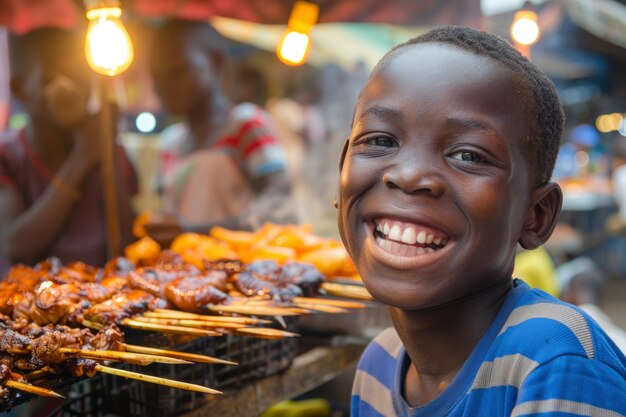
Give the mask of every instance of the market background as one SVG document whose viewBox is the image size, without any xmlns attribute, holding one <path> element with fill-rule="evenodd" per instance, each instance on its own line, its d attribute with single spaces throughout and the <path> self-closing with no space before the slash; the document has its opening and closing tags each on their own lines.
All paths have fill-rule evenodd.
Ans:
<svg viewBox="0 0 626 417">
<path fill-rule="evenodd" d="M 463 24 L 490 31 L 510 40 L 509 29 L 516 11 L 524 6 L 524 2 L 515 0 L 363 1 L 354 0 L 318 1 L 321 7 L 320 19 L 312 31 L 312 51 L 306 64 L 298 67 L 287 67 L 276 58 L 274 51 L 284 29 L 293 1 L 273 0 L 193 1 L 136 0 L 124 2 L 126 24 L 136 49 L 135 61 L 129 71 L 115 78 L 114 93 L 122 111 L 119 140 L 126 148 L 139 174 L 140 190 L 133 203 L 137 212 L 159 210 L 159 199 L 152 187 L 157 154 L 167 137 L 162 132 L 178 121 L 166 117 L 154 92 L 147 69 L 146 52 L 152 22 L 164 16 L 206 18 L 229 40 L 229 52 L 232 58 L 228 91 L 235 100 L 249 100 L 263 106 L 270 114 L 288 153 L 300 221 L 311 224 L 319 236 L 337 237 L 336 212 L 332 204 L 337 188 L 339 150 L 349 131 L 354 103 L 373 65 L 391 47 L 440 24 Z M 619 214 L 622 206 L 612 180 L 613 169 L 626 159 L 626 0 L 548 0 L 529 3 L 538 15 L 541 37 L 532 48 L 532 59 L 555 83 L 566 112 L 567 120 L 564 142 L 578 125 L 589 125 L 595 129 L 607 157 L 605 166 L 588 167 L 581 176 L 561 179 L 566 196 L 562 221 L 579 233 L 574 239 L 550 242 L 548 246 L 556 258 L 583 254 L 595 260 L 606 275 L 609 283 L 604 309 L 621 328 L 626 328 L 626 237 L 623 230 L 609 233 L 595 245 L 584 245 L 607 227 L 607 220 Z M 68 0 L 1 0 L 0 5 L 0 129 L 22 127 L 27 121 L 17 102 L 11 101 L 8 83 L 7 33 L 9 28 L 19 33 L 50 24 L 73 28 L 82 21 L 81 3 Z M 608 117 L 615 121 L 611 126 L 601 123 Z"/>
</svg>

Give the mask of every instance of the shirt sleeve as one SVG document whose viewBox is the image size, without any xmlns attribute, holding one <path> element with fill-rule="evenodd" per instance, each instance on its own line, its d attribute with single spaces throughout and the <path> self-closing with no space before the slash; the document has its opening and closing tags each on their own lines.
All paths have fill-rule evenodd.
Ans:
<svg viewBox="0 0 626 417">
<path fill-rule="evenodd" d="M 287 165 L 284 150 L 274 132 L 262 117 L 257 116 L 243 123 L 239 131 L 240 140 L 239 143 L 242 160 L 243 170 L 249 178 L 258 178 L 273 172 L 285 170 Z"/>
<path fill-rule="evenodd" d="M 520 388 L 516 405 L 512 412 L 511 416 L 516 417 L 522 416 L 526 417 L 537 416 L 545 417 L 590 416 L 610 416 L 615 417 L 626 416 L 626 380 L 623 368 L 613 367 L 597 359 L 591 359 L 581 356 L 566 355 L 558 357 L 549 362 L 538 367 L 528 376 Z"/>
</svg>

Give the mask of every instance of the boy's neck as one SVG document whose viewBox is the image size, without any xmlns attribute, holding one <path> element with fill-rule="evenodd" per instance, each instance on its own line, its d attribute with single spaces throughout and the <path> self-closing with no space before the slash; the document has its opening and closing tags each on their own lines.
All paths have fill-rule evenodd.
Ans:
<svg viewBox="0 0 626 417">
<path fill-rule="evenodd" d="M 512 287 L 511 279 L 501 282 L 478 294 L 437 309 L 419 310 L 403 310 L 389 307 L 391 319 L 405 347 L 411 362 L 409 370 L 405 378 L 404 396 L 412 406 L 422 405 L 433 400 L 450 384 L 477 344 L 493 322 Z"/>
</svg>

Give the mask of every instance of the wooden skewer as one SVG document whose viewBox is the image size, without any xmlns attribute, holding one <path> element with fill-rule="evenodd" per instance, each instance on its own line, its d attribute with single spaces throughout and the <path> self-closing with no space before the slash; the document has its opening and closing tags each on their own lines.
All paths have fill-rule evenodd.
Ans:
<svg viewBox="0 0 626 417">
<path fill-rule="evenodd" d="M 366 307 L 366 304 L 361 302 L 342 300 L 326 298 L 318 297 L 296 297 L 292 300 L 297 303 L 301 302 L 305 303 L 322 304 L 331 305 L 336 307 L 352 309 L 361 309 Z"/>
<path fill-rule="evenodd" d="M 271 306 L 276 304 L 277 303 L 273 300 L 269 298 L 255 298 L 253 299 L 244 299 L 238 300 L 234 302 L 229 302 L 229 305 L 235 305 L 240 306 L 238 305 L 253 306 Z"/>
<path fill-rule="evenodd" d="M 279 308 L 284 310 L 289 311 L 298 315 L 307 314 L 311 314 L 313 309 L 296 307 L 283 305 L 278 301 L 273 300 L 269 299 L 257 299 L 250 301 L 232 304 L 233 303 L 229 303 L 229 306 L 236 306 L 238 307 L 243 306 L 247 308 Z"/>
<path fill-rule="evenodd" d="M 249 335 L 262 338 L 272 338 L 272 339 L 288 337 L 298 337 L 298 334 L 278 329 L 270 328 L 244 328 L 246 327 L 235 330 L 235 334 L 244 335 Z"/>
<path fill-rule="evenodd" d="M 266 324 L 272 323 L 270 320 L 248 317 L 221 316 L 215 315 L 206 315 L 198 314 L 175 310 L 161 309 L 155 309 L 154 311 L 142 313 L 144 317 L 164 318 L 171 318 L 194 319 L 199 320 L 232 322 L 249 325 Z"/>
<path fill-rule="evenodd" d="M 237 365 L 237 363 L 230 361 L 203 355 L 191 353 L 168 350 L 157 348 L 153 348 L 141 346 L 125 344 L 125 347 L 127 351 L 142 353 L 159 355 L 172 357 L 200 363 L 209 363 L 231 365 Z"/>
<path fill-rule="evenodd" d="M 96 359 L 119 361 L 132 363 L 142 365 L 147 365 L 153 362 L 171 364 L 190 364 L 191 362 L 181 359 L 163 356 L 159 356 L 150 354 L 116 351 L 80 349 L 68 348 L 58 348 L 59 353 L 67 354 L 85 358 Z"/>
<path fill-rule="evenodd" d="M 182 319 L 160 318 L 143 317 L 140 316 L 133 318 L 133 320 L 147 323 L 179 326 L 197 328 L 213 328 L 234 329 L 246 326 L 245 324 L 224 322 L 215 322 L 204 320 Z"/>
<path fill-rule="evenodd" d="M 95 366 L 96 371 L 118 376 L 162 385 L 177 388 L 200 392 L 210 394 L 222 394 L 221 391 L 216 390 L 199 385 L 158 377 L 124 370 L 105 366 L 99 364 Z"/>
<path fill-rule="evenodd" d="M 54 391 L 44 388 L 32 385 L 25 383 L 12 380 L 7 380 L 5 384 L 8 387 L 22 391 L 34 394 L 41 396 L 61 398 L 65 398 L 66 397 Z"/>
<path fill-rule="evenodd" d="M 304 302 L 298 302 L 294 300 L 294 303 L 297 307 L 325 313 L 336 314 L 349 313 L 350 311 L 346 309 L 330 305 L 310 303 Z"/>
<path fill-rule="evenodd" d="M 102 324 L 85 319 L 84 318 L 81 322 L 82 325 L 91 329 L 98 330 L 102 329 L 104 326 Z"/>
<path fill-rule="evenodd" d="M 218 336 L 222 333 L 211 330 L 186 327 L 169 325 L 165 325 L 149 323 L 146 323 L 130 319 L 124 319 L 121 324 L 136 329 L 159 332 L 200 336 Z"/>
<path fill-rule="evenodd" d="M 353 298 L 365 300 L 373 300 L 373 298 L 367 291 L 364 286 L 352 285 L 348 285 L 328 282 L 324 282 L 321 286 L 327 293 L 348 298 Z"/>
<path fill-rule="evenodd" d="M 280 307 L 287 310 L 297 315 L 311 314 L 312 312 L 310 309 L 306 308 L 302 308 L 298 306 L 294 307 Z"/>
<path fill-rule="evenodd" d="M 290 316 L 304 314 L 300 311 L 287 308 L 275 307 L 256 306 L 250 305 L 251 306 L 243 305 L 214 305 L 208 307 L 210 311 L 221 312 L 236 313 L 240 314 L 270 316 Z"/>
<path fill-rule="evenodd" d="M 47 368 L 46 370 L 47 367 L 39 369 L 24 375 L 25 378 L 30 381 L 31 380 L 37 379 L 51 373 Z"/>
<path fill-rule="evenodd" d="M 296 299 L 300 299 L 301 301 L 292 300 L 292 303 L 295 307 L 288 306 L 282 307 L 297 314 L 309 314 L 313 311 L 317 312 L 336 313 L 344 313 L 349 312 L 342 308 L 333 306 L 327 302 L 321 305 L 302 297 L 296 297 Z M 252 307 L 265 307 L 276 308 L 277 302 L 269 299 L 258 299 L 233 305 Z"/>
</svg>

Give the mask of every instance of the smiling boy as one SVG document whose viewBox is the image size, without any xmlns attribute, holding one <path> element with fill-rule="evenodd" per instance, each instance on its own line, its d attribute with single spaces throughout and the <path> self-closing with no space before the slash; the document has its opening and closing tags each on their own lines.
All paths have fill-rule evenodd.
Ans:
<svg viewBox="0 0 626 417">
<path fill-rule="evenodd" d="M 338 205 L 340 234 L 371 295 L 388 306 L 394 328 L 384 332 L 369 345 L 361 358 L 353 387 L 352 416 L 431 416 L 590 415 L 617 416 L 626 414 L 626 360 L 596 324 L 580 311 L 511 277 L 517 244 L 531 250 L 547 241 L 559 216 L 562 198 L 559 186 L 549 181 L 563 128 L 563 114 L 553 83 L 503 40 L 487 33 L 460 27 L 441 27 L 390 50 L 373 71 L 357 102 L 352 130 L 342 156 Z"/>
</svg>

